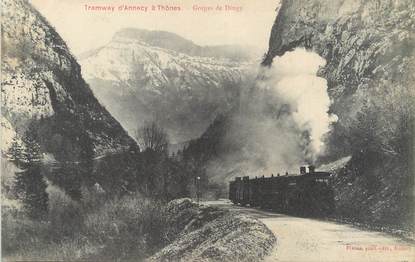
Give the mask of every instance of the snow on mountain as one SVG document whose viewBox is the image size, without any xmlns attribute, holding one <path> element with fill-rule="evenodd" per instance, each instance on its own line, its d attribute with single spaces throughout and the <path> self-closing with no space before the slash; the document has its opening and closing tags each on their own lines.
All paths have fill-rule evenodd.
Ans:
<svg viewBox="0 0 415 262">
<path fill-rule="evenodd" d="M 114 35 L 113 39 L 105 46 L 80 56 L 80 61 L 83 75 L 90 85 L 94 93 L 100 101 L 120 122 L 131 134 L 147 120 L 156 120 L 167 130 L 173 143 L 178 143 L 199 136 L 219 112 L 229 109 L 236 98 L 241 84 L 253 75 L 253 60 L 249 59 L 246 51 L 241 51 L 241 47 L 235 47 L 236 52 L 229 53 L 230 47 L 201 47 L 172 33 L 156 31 L 149 31 L 137 29 L 124 29 Z"/>
<path fill-rule="evenodd" d="M 151 46 L 139 39 L 133 39 L 116 35 L 110 43 L 104 47 L 97 50 L 94 54 L 80 59 L 85 79 L 92 79 L 97 78 L 102 80 L 123 82 L 132 84 L 133 80 L 138 77 L 147 80 L 145 84 L 156 89 L 178 80 L 183 77 L 188 78 L 197 77 L 204 78 L 207 84 L 219 85 L 224 78 L 233 81 L 239 81 L 243 71 L 251 64 L 247 62 L 233 62 L 228 59 L 218 59 L 210 57 L 192 56 L 172 50 Z M 191 81 L 182 81 L 180 88 L 191 88 Z M 136 73 L 141 73 L 141 76 L 137 76 Z M 130 88 L 138 88 L 133 86 Z M 142 71 L 136 72 L 141 69 Z"/>
</svg>

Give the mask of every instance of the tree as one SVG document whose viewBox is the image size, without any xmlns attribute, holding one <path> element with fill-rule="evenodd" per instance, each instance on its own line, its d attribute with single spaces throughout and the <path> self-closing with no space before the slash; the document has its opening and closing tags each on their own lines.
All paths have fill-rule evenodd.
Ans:
<svg viewBox="0 0 415 262">
<path fill-rule="evenodd" d="M 159 126 L 154 122 L 149 122 L 142 127 L 137 130 L 136 134 L 136 138 L 141 147 L 145 150 L 151 150 L 158 153 L 167 153 L 168 147 L 168 138 L 167 134 L 163 128 Z"/>
<path fill-rule="evenodd" d="M 8 157 L 10 162 L 14 163 L 17 167 L 19 167 L 23 158 L 23 150 L 16 133 L 16 135 L 13 137 L 12 142 L 8 151 L 7 154 Z"/>
<path fill-rule="evenodd" d="M 22 154 L 24 163 L 29 166 L 33 165 L 37 165 L 41 163 L 43 157 L 42 155 L 40 146 L 38 142 L 38 135 L 37 130 L 34 124 L 30 124 L 24 135 L 22 139 L 25 147 Z"/>
<path fill-rule="evenodd" d="M 37 219 L 42 218 L 46 213 L 48 209 L 48 195 L 46 191 L 47 185 L 41 172 L 41 166 L 42 154 L 38 143 L 37 130 L 33 124 L 31 124 L 23 137 L 24 149 L 21 155 L 21 166 L 23 170 L 15 174 L 15 191 L 18 198 L 22 200 L 24 208 L 30 217 Z"/>
</svg>

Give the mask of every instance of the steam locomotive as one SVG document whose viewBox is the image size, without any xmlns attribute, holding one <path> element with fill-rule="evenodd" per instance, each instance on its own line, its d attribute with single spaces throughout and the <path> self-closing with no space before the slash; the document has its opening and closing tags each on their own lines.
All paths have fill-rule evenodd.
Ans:
<svg viewBox="0 0 415 262">
<path fill-rule="evenodd" d="M 327 172 L 316 172 L 314 166 L 308 166 L 309 171 L 306 173 L 306 167 L 302 166 L 300 169 L 300 174 L 290 175 L 287 173 L 283 176 L 278 175 L 269 177 L 263 177 L 251 179 L 247 176 L 243 177 L 236 177 L 235 180 L 230 182 L 229 187 L 229 199 L 235 204 L 239 204 L 243 206 L 248 205 L 251 207 L 258 207 L 267 209 L 271 209 L 278 212 L 301 216 L 326 216 L 330 214 L 334 211 L 334 192 L 330 185 L 330 180 L 331 174 Z"/>
</svg>

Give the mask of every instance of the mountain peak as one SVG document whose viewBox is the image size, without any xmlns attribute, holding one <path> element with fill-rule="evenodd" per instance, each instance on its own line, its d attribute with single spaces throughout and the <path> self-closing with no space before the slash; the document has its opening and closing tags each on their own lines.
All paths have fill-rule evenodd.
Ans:
<svg viewBox="0 0 415 262">
<path fill-rule="evenodd" d="M 134 133 L 136 129 L 147 121 L 156 120 L 169 134 L 170 142 L 177 143 L 198 137 L 214 118 L 217 112 L 225 111 L 233 105 L 233 98 L 237 96 L 239 87 L 245 79 L 250 77 L 253 64 L 251 60 L 231 52 L 237 48 L 215 47 L 202 47 L 173 33 L 127 28 L 117 32 L 111 42 L 99 49 L 90 52 L 81 59 L 83 74 L 97 97 L 130 133 Z M 247 55 L 242 50 L 240 54 Z"/>
<path fill-rule="evenodd" d="M 196 44 L 192 41 L 174 33 L 165 31 L 153 30 L 148 30 L 136 28 L 123 28 L 114 34 L 111 42 L 116 42 L 125 39 L 138 40 L 150 46 L 161 48 L 192 56 L 217 58 L 218 59 L 226 59 L 239 62 L 244 61 L 251 61 L 260 57 L 260 52 L 253 47 L 241 45 L 219 45 L 203 46 Z M 87 57 L 88 52 L 81 55 L 82 58 Z"/>
<path fill-rule="evenodd" d="M 184 53 L 188 53 L 189 51 L 194 50 L 201 49 L 201 46 L 199 46 L 194 43 L 193 42 L 173 33 L 165 31 L 152 31 L 143 29 L 133 28 L 125 28 L 115 33 L 113 39 L 115 40 L 119 38 L 128 38 L 142 41 L 148 44 L 148 45 L 162 48 Z"/>
</svg>

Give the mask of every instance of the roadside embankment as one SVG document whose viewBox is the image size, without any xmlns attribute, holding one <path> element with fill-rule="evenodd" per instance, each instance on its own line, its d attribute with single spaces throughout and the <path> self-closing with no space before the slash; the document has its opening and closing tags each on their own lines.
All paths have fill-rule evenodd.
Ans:
<svg viewBox="0 0 415 262">
<path fill-rule="evenodd" d="M 167 208 L 169 215 L 169 222 L 173 231 L 168 233 L 176 236 L 172 242 L 154 255 L 148 260 L 153 261 L 257 261 L 265 257 L 272 249 L 277 240 L 272 232 L 261 222 L 249 216 L 237 213 L 227 210 L 215 207 L 205 206 L 198 206 L 189 199 L 180 199 L 172 201 L 168 204 Z"/>
</svg>

